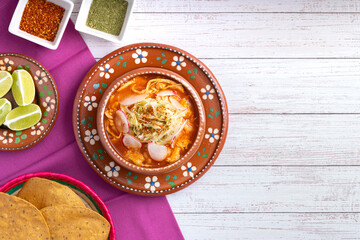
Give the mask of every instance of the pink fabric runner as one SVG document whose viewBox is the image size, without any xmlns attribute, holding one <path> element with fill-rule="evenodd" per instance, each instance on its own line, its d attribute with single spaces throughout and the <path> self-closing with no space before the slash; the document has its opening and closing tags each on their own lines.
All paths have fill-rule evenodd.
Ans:
<svg viewBox="0 0 360 240">
<path fill-rule="evenodd" d="M 17 2 L 13 0 L 1 0 L 0 7 L 0 53 L 13 52 L 27 55 L 38 61 L 48 70 L 55 80 L 59 91 L 60 99 L 60 108 L 57 121 L 53 129 L 45 139 L 30 149 L 16 152 L 0 152 L 0 185 L 15 177 L 27 173 L 45 171 L 67 174 L 82 181 L 94 190 L 104 201 L 108 207 L 114 221 L 117 239 L 183 239 L 182 235 L 171 209 L 165 197 L 142 197 L 126 193 L 113 187 L 100 178 L 90 167 L 86 162 L 76 144 L 72 128 L 72 106 L 77 89 L 84 76 L 96 62 L 81 36 L 74 28 L 73 22 L 69 22 L 58 49 L 54 51 L 8 33 L 8 27 Z"/>
</svg>

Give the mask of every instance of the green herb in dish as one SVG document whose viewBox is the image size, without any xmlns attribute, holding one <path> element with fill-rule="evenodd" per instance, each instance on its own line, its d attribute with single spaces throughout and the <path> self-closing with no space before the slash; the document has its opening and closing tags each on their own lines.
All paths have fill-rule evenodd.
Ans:
<svg viewBox="0 0 360 240">
<path fill-rule="evenodd" d="M 128 5 L 128 2 L 123 0 L 93 0 L 89 12 L 87 20 L 86 25 L 94 29 L 114 35 L 119 35 L 124 21 Z"/>
</svg>

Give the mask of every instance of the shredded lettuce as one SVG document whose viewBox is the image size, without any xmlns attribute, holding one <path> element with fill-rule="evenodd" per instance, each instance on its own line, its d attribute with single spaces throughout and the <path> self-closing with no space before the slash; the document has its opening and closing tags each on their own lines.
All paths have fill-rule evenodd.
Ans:
<svg viewBox="0 0 360 240">
<path fill-rule="evenodd" d="M 157 97 L 145 100 L 129 106 L 122 106 L 123 111 L 126 113 L 130 127 L 130 133 L 142 142 L 154 142 L 158 144 L 164 144 L 169 143 L 179 127 L 183 124 L 186 111 L 182 111 L 173 106 L 169 101 L 167 97 Z"/>
</svg>

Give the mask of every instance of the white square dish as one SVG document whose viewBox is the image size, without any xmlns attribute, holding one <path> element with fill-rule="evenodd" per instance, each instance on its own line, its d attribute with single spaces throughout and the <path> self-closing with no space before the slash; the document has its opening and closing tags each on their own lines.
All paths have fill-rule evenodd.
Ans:
<svg viewBox="0 0 360 240">
<path fill-rule="evenodd" d="M 79 14 L 77 18 L 75 27 L 78 31 L 99 37 L 113 42 L 118 43 L 123 39 L 125 31 L 127 27 L 132 11 L 135 1 L 136 0 L 126 0 L 128 3 L 128 5 L 124 21 L 119 35 L 114 35 L 98 30 L 92 28 L 86 25 L 86 23 L 91 5 L 93 1 L 94 0 L 83 0 L 80 9 Z"/>
<path fill-rule="evenodd" d="M 58 47 L 71 15 L 73 9 L 74 3 L 70 0 L 47 0 L 65 9 L 65 11 L 55 38 L 54 41 L 50 41 L 37 37 L 22 30 L 20 30 L 20 22 L 26 5 L 29 0 L 19 0 L 19 1 L 12 18 L 8 29 L 10 33 L 11 33 L 20 37 L 28 40 L 43 46 L 54 50 Z"/>
</svg>

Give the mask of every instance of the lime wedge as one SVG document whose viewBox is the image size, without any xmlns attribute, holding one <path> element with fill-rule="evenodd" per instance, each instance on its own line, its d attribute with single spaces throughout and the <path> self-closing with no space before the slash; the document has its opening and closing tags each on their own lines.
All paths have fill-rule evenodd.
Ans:
<svg viewBox="0 0 360 240">
<path fill-rule="evenodd" d="M 31 127 L 40 121 L 42 114 L 41 110 L 39 106 L 35 104 L 31 104 L 24 106 L 20 106 L 14 109 L 8 113 L 5 119 L 4 125 L 5 125 L 10 129 L 16 131 L 23 130 Z"/>
<path fill-rule="evenodd" d="M 1 99 L 0 100 L 0 127 L 3 124 L 7 115 L 11 110 L 12 107 L 10 101 L 6 100 L 8 99 L 3 98 Z"/>
<path fill-rule="evenodd" d="M 21 70 L 15 70 L 12 75 L 13 80 L 12 91 L 13 96 L 16 102 L 19 106 L 24 106 L 29 104 L 33 102 L 35 95 L 35 87 L 32 76 L 31 77 L 30 73 L 23 69 L 19 69 Z"/>
<path fill-rule="evenodd" d="M 13 80 L 10 73 L 6 71 L 0 71 L 0 98 L 4 96 L 10 89 L 13 83 Z"/>
</svg>

